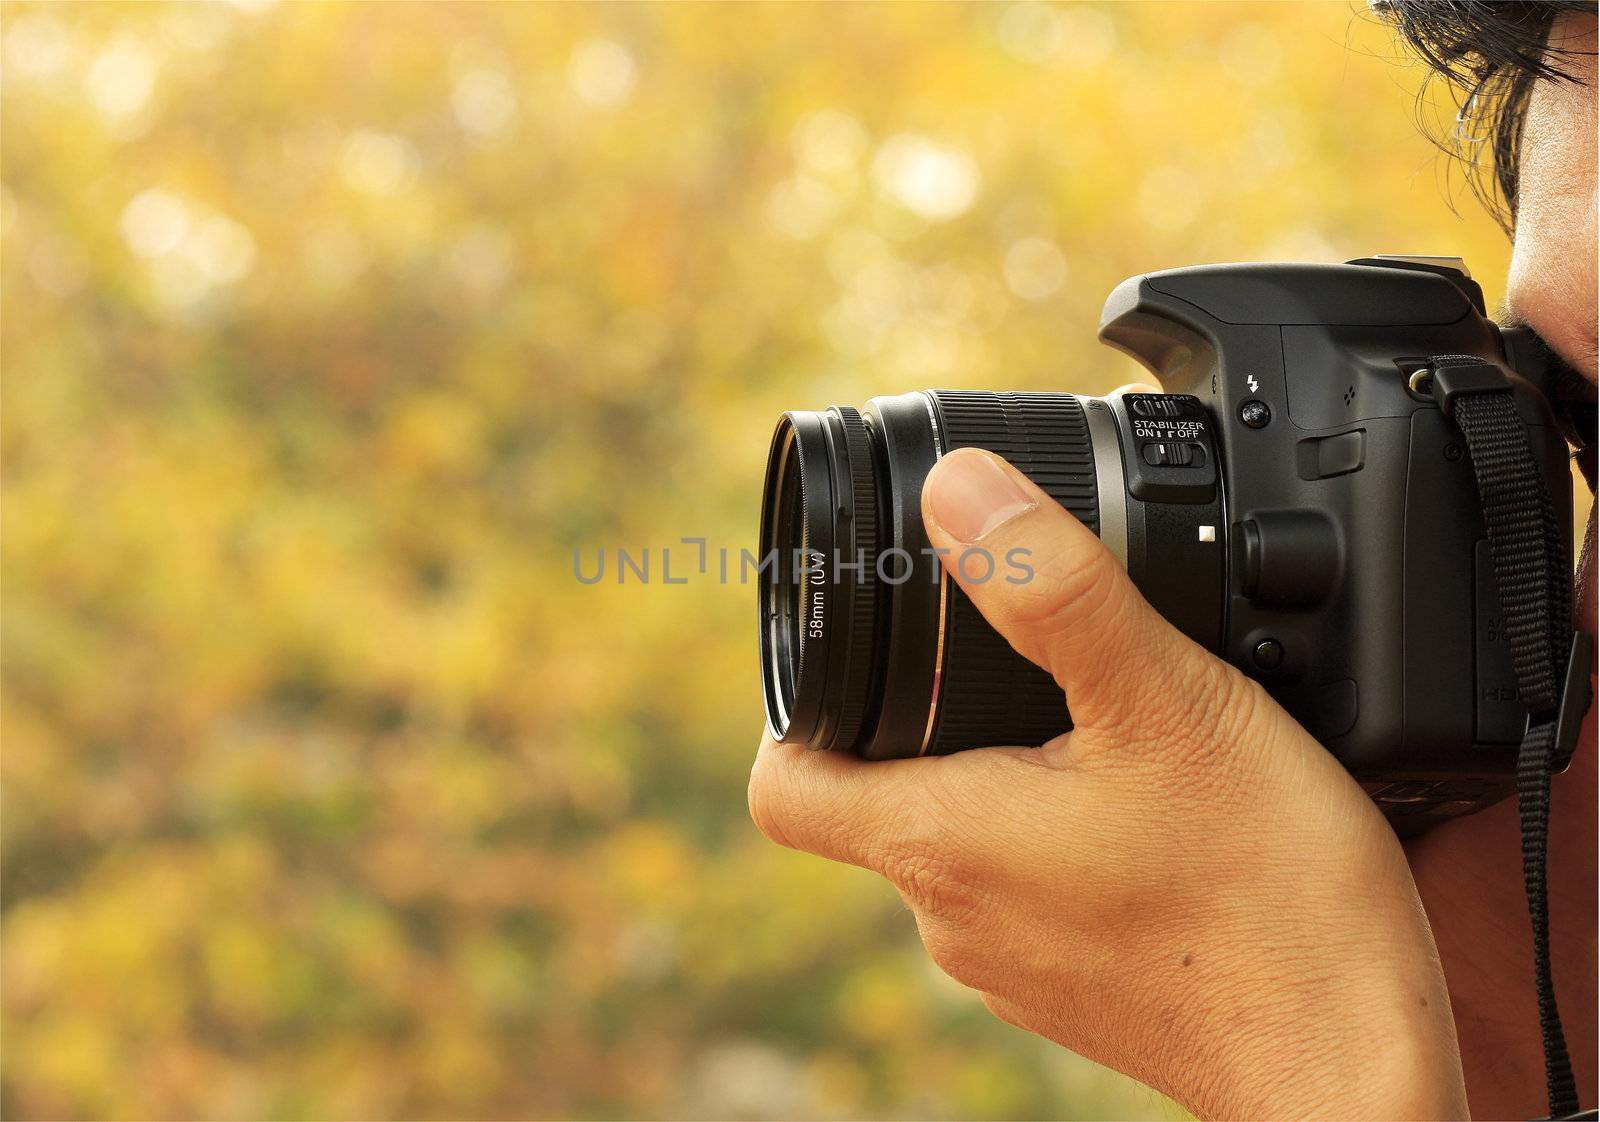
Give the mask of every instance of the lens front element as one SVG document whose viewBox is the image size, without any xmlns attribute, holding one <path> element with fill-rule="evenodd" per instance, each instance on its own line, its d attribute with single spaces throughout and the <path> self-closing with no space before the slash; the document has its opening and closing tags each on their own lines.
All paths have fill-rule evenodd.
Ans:
<svg viewBox="0 0 1600 1122">
<path fill-rule="evenodd" d="M 877 552 L 878 506 L 869 435 L 861 415 L 852 408 L 839 407 L 822 412 L 786 413 L 775 432 L 768 470 L 761 537 L 760 603 L 764 694 L 769 723 L 776 738 L 825 748 L 850 749 L 860 733 L 875 678 L 872 665 L 877 621 L 877 586 L 872 568 Z"/>
</svg>

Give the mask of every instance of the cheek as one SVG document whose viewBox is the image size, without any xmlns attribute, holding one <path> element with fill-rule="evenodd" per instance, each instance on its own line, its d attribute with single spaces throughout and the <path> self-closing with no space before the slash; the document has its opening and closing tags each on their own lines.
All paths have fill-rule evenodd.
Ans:
<svg viewBox="0 0 1600 1122">
<path fill-rule="evenodd" d="M 1516 311 L 1592 381 L 1595 377 L 1596 233 L 1595 113 L 1591 90 L 1585 86 L 1555 87 L 1542 83 L 1531 100 L 1524 128 L 1517 232 L 1508 286 L 1508 303 Z"/>
<path fill-rule="evenodd" d="M 1563 238 L 1524 238 L 1520 232 L 1508 282 L 1507 302 L 1516 316 L 1534 328 L 1550 345 L 1591 382 L 1596 380 L 1596 327 L 1594 310 L 1596 303 L 1596 277 L 1594 252 L 1577 245 L 1562 247 Z M 1592 245 L 1595 227 L 1591 220 L 1585 239 Z"/>
</svg>

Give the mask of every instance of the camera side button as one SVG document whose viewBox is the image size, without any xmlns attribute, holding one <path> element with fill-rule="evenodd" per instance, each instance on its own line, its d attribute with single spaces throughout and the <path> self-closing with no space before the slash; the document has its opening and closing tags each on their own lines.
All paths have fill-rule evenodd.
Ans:
<svg viewBox="0 0 1600 1122">
<path fill-rule="evenodd" d="M 1296 466 L 1301 479 L 1309 481 L 1334 477 L 1359 471 L 1364 467 L 1365 449 L 1365 431 L 1360 429 L 1324 437 L 1312 438 L 1299 441 L 1296 446 Z"/>
<path fill-rule="evenodd" d="M 1272 414 L 1269 406 L 1263 401 L 1252 399 L 1244 402 L 1239 408 L 1239 417 L 1243 424 L 1252 429 L 1259 429 L 1264 427 L 1270 422 Z"/>
<path fill-rule="evenodd" d="M 1261 641 L 1254 646 L 1252 653 L 1252 660 L 1258 668 L 1268 671 L 1275 670 L 1283 664 L 1285 652 L 1282 644 L 1275 639 L 1268 638 Z"/>
</svg>

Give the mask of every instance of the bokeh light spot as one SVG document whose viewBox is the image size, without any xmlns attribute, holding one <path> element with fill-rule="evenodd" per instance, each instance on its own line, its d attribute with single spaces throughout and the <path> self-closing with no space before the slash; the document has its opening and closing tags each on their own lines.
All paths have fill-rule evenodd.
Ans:
<svg viewBox="0 0 1600 1122">
<path fill-rule="evenodd" d="M 371 195 L 388 195 L 397 193 L 410 185 L 415 177 L 418 163 L 414 149 L 402 138 L 382 132 L 360 130 L 351 134 L 342 145 L 340 156 L 340 169 L 343 180 L 352 189 Z"/>
<path fill-rule="evenodd" d="M 149 189 L 139 194 L 126 205 L 121 216 L 121 231 L 128 246 L 141 257 L 154 258 L 176 251 L 190 230 L 191 218 L 189 205 L 181 197 L 161 189 Z"/>
<path fill-rule="evenodd" d="M 836 178 L 853 174 L 870 145 L 870 139 L 864 127 L 850 114 L 834 109 L 822 109 L 807 115 L 796 125 L 792 135 L 792 143 L 798 160 L 805 168 L 819 175 Z"/>
<path fill-rule="evenodd" d="M 1041 63 L 1057 55 L 1061 50 L 1068 36 L 1068 21 L 1064 14 L 1054 6 L 1033 0 L 1023 0 L 1007 6 L 1001 17 L 998 28 L 998 38 L 1001 45 L 1008 53 L 1025 62 Z"/>
<path fill-rule="evenodd" d="M 516 114 L 516 99 L 510 80 L 501 70 L 484 67 L 467 70 L 456 82 L 452 92 L 452 104 L 457 120 L 466 131 L 482 136 L 492 136 L 505 132 Z"/>
<path fill-rule="evenodd" d="M 637 78 L 637 67 L 633 54 L 623 45 L 608 39 L 591 39 L 579 44 L 573 51 L 568 69 L 568 79 L 572 89 L 583 102 L 596 108 L 609 108 L 623 104 L 631 97 Z"/>
<path fill-rule="evenodd" d="M 1200 211 L 1200 184 L 1196 176 L 1184 168 L 1166 164 L 1150 172 L 1141 183 L 1138 193 L 1138 205 L 1140 216 L 1151 226 L 1162 231 L 1171 232 L 1185 228 L 1194 222 Z"/>
<path fill-rule="evenodd" d="M 224 285 L 235 283 L 250 272 L 256 257 L 255 239 L 245 227 L 224 215 L 210 215 L 194 226 L 185 242 L 184 251 L 187 258 L 204 277 L 215 284 Z"/>
<path fill-rule="evenodd" d="M 1278 38 L 1271 30 L 1257 23 L 1247 23 L 1228 32 L 1218 45 L 1217 56 L 1218 65 L 1228 77 L 1241 84 L 1251 86 L 1261 86 L 1276 81 L 1281 66 L 1282 47 Z"/>
<path fill-rule="evenodd" d="M 1013 293 L 1027 300 L 1036 302 L 1047 300 L 1059 291 L 1067 276 L 1067 263 L 1060 249 L 1051 241 L 1036 237 L 1020 238 L 1010 246 L 1004 258 L 1003 272 L 1007 285 Z"/>
<path fill-rule="evenodd" d="M 879 149 L 874 160 L 874 173 L 880 185 L 893 199 L 918 216 L 931 221 L 944 221 L 958 216 L 971 207 L 978 193 L 980 178 L 976 163 L 965 151 L 916 134 L 903 133 L 889 138 Z"/>
<path fill-rule="evenodd" d="M 151 52 L 141 39 L 125 33 L 114 39 L 97 53 L 86 77 L 86 88 L 93 103 L 110 124 L 116 125 L 135 117 L 148 103 L 155 86 L 156 64 Z"/>
<path fill-rule="evenodd" d="M 1116 24 L 1105 11 L 1082 5 L 1076 5 L 1062 13 L 1066 20 L 1065 31 L 1059 54 L 1061 60 L 1071 66 L 1086 69 L 1101 65 L 1109 59 L 1117 44 Z"/>
<path fill-rule="evenodd" d="M 5 61 L 8 73 L 40 79 L 60 74 L 71 60 L 72 46 L 66 29 L 56 17 L 48 12 L 32 10 L 12 19 L 5 33 Z"/>
<path fill-rule="evenodd" d="M 778 231 L 792 238 L 803 240 L 814 237 L 825 229 L 839 208 L 837 196 L 827 183 L 808 175 L 802 175 L 780 182 L 769 195 L 766 207 L 767 220 Z"/>
</svg>

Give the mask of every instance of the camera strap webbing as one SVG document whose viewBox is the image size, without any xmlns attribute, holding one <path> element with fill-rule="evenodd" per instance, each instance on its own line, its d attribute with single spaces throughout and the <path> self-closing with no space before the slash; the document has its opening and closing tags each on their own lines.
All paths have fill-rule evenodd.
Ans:
<svg viewBox="0 0 1600 1122">
<path fill-rule="evenodd" d="M 1517 757 L 1517 783 L 1525 887 L 1533 938 L 1535 977 L 1551 1118 L 1575 1114 L 1580 1104 L 1556 1001 L 1551 968 L 1546 864 L 1552 775 L 1569 761 L 1588 705 L 1592 647 L 1588 634 L 1571 626 L 1571 570 L 1561 525 L 1534 458 L 1506 374 L 1500 366 L 1477 356 L 1448 355 L 1431 358 L 1431 391 L 1446 417 L 1452 419 L 1464 436 L 1482 502 L 1490 555 L 1521 702 L 1529 717 Z"/>
</svg>

